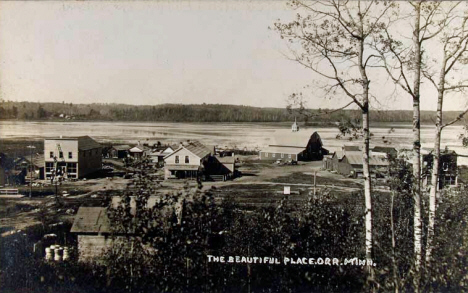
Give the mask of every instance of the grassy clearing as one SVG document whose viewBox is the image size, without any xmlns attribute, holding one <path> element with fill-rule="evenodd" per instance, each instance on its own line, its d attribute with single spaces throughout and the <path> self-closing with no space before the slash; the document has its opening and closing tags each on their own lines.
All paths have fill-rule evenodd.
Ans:
<svg viewBox="0 0 468 293">
<path fill-rule="evenodd" d="M 302 172 L 294 172 L 294 173 L 283 176 L 278 177 L 271 180 L 273 182 L 285 183 L 298 184 L 314 184 L 314 179 L 312 174 L 306 174 Z M 347 179 L 343 179 L 341 180 L 333 178 L 328 177 L 316 176 L 316 185 L 326 185 L 331 187 L 334 186 L 346 187 L 357 188 L 362 188 L 362 185 L 354 181 Z"/>
</svg>

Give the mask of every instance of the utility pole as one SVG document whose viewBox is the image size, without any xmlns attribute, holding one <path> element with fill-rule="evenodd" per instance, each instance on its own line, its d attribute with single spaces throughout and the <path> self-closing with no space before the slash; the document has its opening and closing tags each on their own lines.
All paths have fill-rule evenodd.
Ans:
<svg viewBox="0 0 468 293">
<path fill-rule="evenodd" d="M 32 150 L 36 148 L 34 145 L 30 145 L 26 147 L 30 149 L 30 169 L 29 167 L 30 175 L 30 179 L 29 186 L 30 184 L 29 198 L 33 197 L 32 196 L 32 180 L 33 162 Z"/>
</svg>

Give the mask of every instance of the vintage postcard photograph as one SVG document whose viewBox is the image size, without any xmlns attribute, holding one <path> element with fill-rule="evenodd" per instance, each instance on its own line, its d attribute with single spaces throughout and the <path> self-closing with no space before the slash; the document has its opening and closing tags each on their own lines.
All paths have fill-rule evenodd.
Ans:
<svg viewBox="0 0 468 293">
<path fill-rule="evenodd" d="M 289 0 L 103 1 L 0 1 L 0 292 L 20 293 L 277 292 L 468 292 L 468 1 Z"/>
</svg>

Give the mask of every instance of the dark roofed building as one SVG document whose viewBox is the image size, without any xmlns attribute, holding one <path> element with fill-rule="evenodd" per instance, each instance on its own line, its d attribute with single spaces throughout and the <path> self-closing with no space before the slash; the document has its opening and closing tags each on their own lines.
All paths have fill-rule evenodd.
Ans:
<svg viewBox="0 0 468 293">
<path fill-rule="evenodd" d="M 129 145 L 116 145 L 112 147 L 110 151 L 110 154 L 112 158 L 126 158 L 128 155 L 131 148 L 131 146 Z"/>
<path fill-rule="evenodd" d="M 205 177 L 210 180 L 217 181 L 223 181 L 234 178 L 238 175 L 237 168 L 238 159 L 233 156 L 220 157 L 216 156 L 212 156 L 204 165 L 205 169 Z"/>
</svg>

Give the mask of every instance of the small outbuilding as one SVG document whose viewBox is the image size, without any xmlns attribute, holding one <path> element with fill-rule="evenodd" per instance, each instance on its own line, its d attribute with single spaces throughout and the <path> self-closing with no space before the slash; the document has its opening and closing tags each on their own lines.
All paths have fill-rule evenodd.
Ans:
<svg viewBox="0 0 468 293">
<path fill-rule="evenodd" d="M 113 158 L 120 159 L 125 158 L 129 155 L 129 151 L 131 148 L 131 146 L 127 145 L 115 145 L 114 147 L 113 145 L 110 151 L 110 156 Z"/>
</svg>

